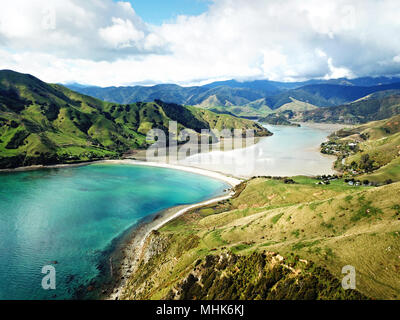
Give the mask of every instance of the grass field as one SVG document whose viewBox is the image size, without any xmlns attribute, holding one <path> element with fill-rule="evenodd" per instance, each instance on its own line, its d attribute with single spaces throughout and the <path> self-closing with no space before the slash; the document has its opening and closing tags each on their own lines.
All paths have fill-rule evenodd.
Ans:
<svg viewBox="0 0 400 320">
<path fill-rule="evenodd" d="M 344 129 L 337 132 L 331 136 L 331 142 L 339 144 L 353 142 L 357 143 L 357 149 L 344 159 L 344 165 L 340 164 L 341 168 L 345 173 L 354 170 L 359 174 L 353 174 L 355 178 L 381 184 L 390 181 L 400 181 L 399 165 L 400 147 L 400 114 L 391 118 L 383 120 L 371 122 L 364 125 L 348 129 Z"/>
<path fill-rule="evenodd" d="M 217 205 L 196 210 L 169 223 L 158 232 L 153 234 L 147 252 L 150 257 L 143 261 L 139 269 L 130 280 L 126 288 L 124 298 L 155 299 L 163 298 L 169 293 L 174 292 L 182 285 L 181 281 L 195 270 L 195 264 L 205 260 L 208 255 L 237 254 L 247 256 L 255 252 L 271 252 L 278 253 L 286 259 L 295 256 L 314 263 L 328 272 L 338 279 L 342 278 L 341 271 L 343 266 L 352 265 L 357 269 L 357 289 L 367 297 L 378 299 L 400 299 L 400 198 L 386 196 L 390 194 L 400 194 L 400 183 L 379 187 L 351 187 L 342 180 L 333 181 L 330 185 L 317 185 L 317 180 L 305 177 L 295 177 L 296 184 L 287 185 L 281 180 L 273 180 L 261 178 L 248 181 L 243 191 L 238 196 Z"/>
</svg>

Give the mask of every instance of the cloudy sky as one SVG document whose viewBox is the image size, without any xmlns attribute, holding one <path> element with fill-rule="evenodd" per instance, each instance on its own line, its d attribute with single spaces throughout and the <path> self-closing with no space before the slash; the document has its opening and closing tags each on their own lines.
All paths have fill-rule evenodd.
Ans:
<svg viewBox="0 0 400 320">
<path fill-rule="evenodd" d="M 16 0 L 10 1 L 0 0 L 0 69 L 9 69 L 32 74 L 48 82 L 69 83 L 73 82 L 103 86 L 164 83 L 197 84 L 226 79 L 265 79 L 290 81 L 314 78 L 334 78 L 400 74 L 400 2 L 396 0 L 228 0 L 84 0 Z"/>
</svg>

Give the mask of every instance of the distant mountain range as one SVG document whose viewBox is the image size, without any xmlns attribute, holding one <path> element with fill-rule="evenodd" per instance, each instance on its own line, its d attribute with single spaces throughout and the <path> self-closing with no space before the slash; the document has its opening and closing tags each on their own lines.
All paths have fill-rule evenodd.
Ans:
<svg viewBox="0 0 400 320">
<path fill-rule="evenodd" d="M 365 77 L 356 79 L 312 80 L 301 82 L 279 82 L 264 80 L 241 82 L 233 80 L 215 82 L 202 86 L 184 87 L 173 84 L 162 84 L 148 87 L 144 86 L 120 87 L 107 87 L 107 88 L 84 86 L 76 84 L 68 85 L 69 89 L 107 101 L 112 101 L 118 103 L 150 102 L 159 99 L 163 101 L 185 105 L 191 105 L 239 116 L 264 116 L 284 106 L 287 110 L 291 107 L 287 105 L 296 102 L 292 107 L 298 111 L 299 104 L 308 105 L 308 109 L 316 107 L 330 107 L 349 103 L 373 93 L 381 91 L 400 89 L 400 78 L 378 77 Z"/>
<path fill-rule="evenodd" d="M 396 115 L 400 114 L 400 90 L 387 90 L 385 91 L 375 92 L 363 98 L 348 104 L 324 108 L 319 108 L 302 112 L 296 114 L 292 114 L 287 118 L 298 118 L 295 120 L 305 121 L 339 123 L 353 124 L 364 123 L 371 121 L 386 119 Z"/>
<path fill-rule="evenodd" d="M 109 158 L 117 158 L 129 150 L 146 147 L 146 135 L 150 129 L 157 128 L 168 132 L 169 121 L 173 120 L 178 123 L 178 130 L 187 128 L 199 133 L 203 129 L 254 129 L 257 135 L 270 135 L 269 131 L 252 121 L 193 107 L 187 107 L 158 100 L 150 102 L 140 102 L 129 104 L 119 104 L 103 101 L 72 91 L 64 86 L 48 84 L 32 76 L 3 69 L 0 73 L 0 168 L 11 168 L 30 165 L 64 163 Z"/>
</svg>

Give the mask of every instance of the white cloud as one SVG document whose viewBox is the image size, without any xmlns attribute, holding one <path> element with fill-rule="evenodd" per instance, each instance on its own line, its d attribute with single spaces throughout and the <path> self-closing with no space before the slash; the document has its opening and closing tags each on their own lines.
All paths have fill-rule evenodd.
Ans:
<svg viewBox="0 0 400 320">
<path fill-rule="evenodd" d="M 136 29 L 130 20 L 125 20 L 118 18 L 113 17 L 112 19 L 113 25 L 109 27 L 99 29 L 99 33 L 102 39 L 115 48 L 122 48 L 131 47 L 135 46 L 135 43 L 141 40 L 145 37 L 144 32 Z"/>
<path fill-rule="evenodd" d="M 40 52 L 54 55 L 54 59 L 67 58 L 85 59 L 97 61 L 103 60 L 110 61 L 123 58 L 130 55 L 146 54 L 156 52 L 160 54 L 166 49 L 156 44 L 150 47 L 146 46 L 147 38 L 152 34 L 151 27 L 144 22 L 135 12 L 129 2 L 114 2 L 110 0 L 88 0 L 84 1 L 76 0 L 15 0 L 2 5 L 0 12 L 0 40 L 4 47 L 17 52 Z"/>
<path fill-rule="evenodd" d="M 207 12 L 198 16 L 178 16 L 175 21 L 158 26 L 147 25 L 136 13 L 129 3 L 123 1 L 115 3 L 110 0 L 53 0 L 50 8 L 45 0 L 15 0 L 2 5 L 0 16 L 0 68 L 9 68 L 31 73 L 53 83 L 70 81 L 102 85 L 117 85 L 153 82 L 166 82 L 189 83 L 225 79 L 269 78 L 275 80 L 296 80 L 314 78 L 349 77 L 400 73 L 399 57 L 400 47 L 400 22 L 398 15 L 400 4 L 397 0 L 339 0 L 335 1 L 297 0 L 280 1 L 276 0 L 215 0 Z M 55 28 L 51 28 L 52 23 L 51 12 L 56 12 Z M 50 28 L 43 28 L 43 20 Z"/>
<path fill-rule="evenodd" d="M 332 79 L 339 78 L 350 78 L 354 77 L 354 76 L 350 70 L 346 68 L 342 67 L 335 67 L 333 63 L 332 58 L 328 58 L 328 64 L 330 72 L 326 75 L 325 76 L 326 79 L 329 79 L 334 78 Z"/>
</svg>

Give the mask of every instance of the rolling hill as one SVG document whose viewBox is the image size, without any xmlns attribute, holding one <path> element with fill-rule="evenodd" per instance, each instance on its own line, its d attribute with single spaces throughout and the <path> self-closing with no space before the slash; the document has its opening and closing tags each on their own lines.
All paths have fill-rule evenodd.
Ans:
<svg viewBox="0 0 400 320">
<path fill-rule="evenodd" d="M 382 184 L 400 181 L 400 114 L 388 119 L 372 122 L 349 129 L 343 129 L 331 135 L 329 141 L 323 144 L 322 148 L 325 153 L 335 154 L 338 158 L 336 165 L 337 169 L 341 170 L 347 177 L 355 178 L 367 184 Z"/>
<path fill-rule="evenodd" d="M 391 118 L 337 131 L 330 137 L 330 141 L 323 144 L 323 149 L 344 159 L 344 178 L 336 176 L 308 177 L 253 177 L 234 188 L 235 194 L 231 199 L 192 210 L 150 234 L 142 250 L 132 257 L 138 260 L 122 291 L 120 299 L 187 299 L 250 300 L 298 299 L 303 300 L 400 299 L 400 199 L 396 196 L 400 191 L 400 114 Z M 340 284 L 343 266 L 351 266 L 356 269 L 356 290 L 344 290 Z"/>
<path fill-rule="evenodd" d="M 350 186 L 342 180 L 332 180 L 329 185 L 318 184 L 320 180 L 303 177 L 293 177 L 294 183 L 287 184 L 287 180 L 260 177 L 249 180 L 236 188 L 236 195 L 230 200 L 196 209 L 170 222 L 149 237 L 142 252 L 137 255 L 138 261 L 122 292 L 121 299 L 261 299 L 400 299 L 399 257 L 400 251 L 400 203 L 398 197 L 390 196 L 400 193 L 400 183 L 377 187 Z M 342 268 L 348 264 L 355 268 L 357 276 L 356 290 L 344 291 L 339 282 L 343 279 Z"/>
<path fill-rule="evenodd" d="M 264 117 L 259 118 L 258 121 L 262 123 L 268 123 L 266 124 L 276 125 L 293 126 L 300 127 L 300 124 L 296 124 L 291 122 L 282 114 L 272 113 L 274 114 L 270 114 Z"/>
<path fill-rule="evenodd" d="M 89 160 L 120 157 L 123 153 L 133 149 L 146 147 L 146 133 L 153 128 L 158 128 L 167 132 L 169 121 L 173 120 L 178 122 L 178 130 L 187 128 L 199 133 L 203 129 L 254 129 L 258 135 L 270 135 L 268 131 L 252 121 L 241 119 L 228 115 L 215 113 L 205 110 L 201 112 L 192 108 L 156 100 L 152 102 L 140 102 L 122 105 L 103 101 L 80 94 L 60 85 L 47 84 L 32 76 L 3 69 L 0 74 L 0 168 L 11 168 L 30 165 L 64 163 Z"/>
<path fill-rule="evenodd" d="M 371 121 L 385 119 L 400 113 L 400 94 L 396 91 L 391 90 L 374 93 L 369 95 L 352 103 L 334 107 L 322 108 L 306 111 L 301 113 L 298 120 L 305 121 L 322 122 L 339 123 L 352 124 L 365 123 Z"/>
<path fill-rule="evenodd" d="M 217 103 L 214 102 L 219 100 L 209 101 L 215 96 L 213 96 L 203 101 L 200 105 L 196 105 L 196 107 L 207 109 L 216 112 L 229 114 L 244 118 L 255 119 L 261 116 L 265 116 L 274 112 L 274 111 L 269 108 L 266 103 L 265 98 L 259 99 L 242 106 L 234 105 L 221 106 Z"/>
<path fill-rule="evenodd" d="M 164 84 L 147 87 L 143 86 L 101 88 L 97 87 L 86 87 L 78 85 L 70 85 L 73 90 L 107 101 L 112 101 L 118 103 L 132 103 L 140 101 L 149 102 L 159 99 L 167 102 L 188 105 L 193 105 L 207 109 L 216 108 L 220 111 L 224 110 L 233 114 L 244 117 L 265 116 L 269 110 L 276 110 L 283 106 L 286 110 L 291 107 L 298 109 L 301 103 L 303 108 L 316 107 L 327 107 L 340 105 L 352 102 L 375 92 L 400 89 L 400 78 L 379 78 L 340 79 L 328 80 L 312 80 L 304 82 L 278 82 L 262 80 L 240 82 L 234 80 L 214 82 L 203 86 L 183 87 L 172 84 Z"/>
<path fill-rule="evenodd" d="M 300 112 L 313 110 L 318 109 L 318 107 L 314 105 L 304 102 L 297 100 L 291 97 L 290 96 L 291 102 L 285 104 L 278 108 L 279 109 L 273 110 L 277 113 L 286 112 L 284 111 Z"/>
</svg>

